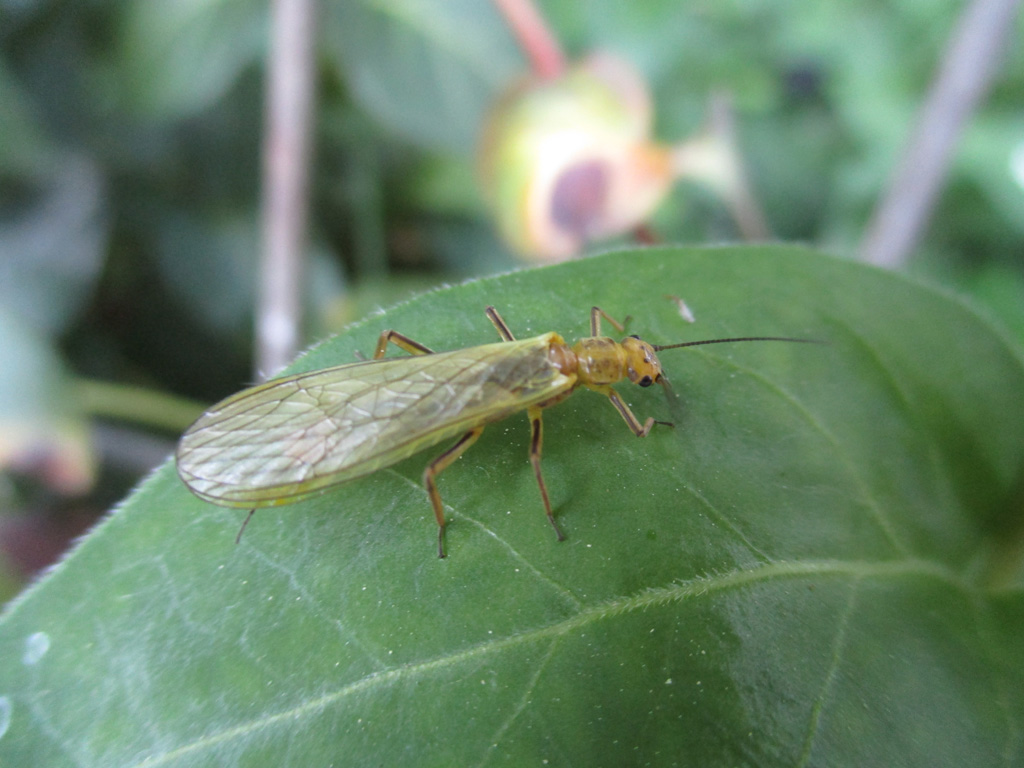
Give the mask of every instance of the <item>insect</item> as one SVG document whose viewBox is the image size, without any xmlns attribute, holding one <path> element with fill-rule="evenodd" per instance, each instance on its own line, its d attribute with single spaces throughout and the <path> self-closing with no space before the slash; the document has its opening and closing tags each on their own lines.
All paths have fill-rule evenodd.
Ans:
<svg viewBox="0 0 1024 768">
<path fill-rule="evenodd" d="M 650 417 L 641 423 L 611 385 L 625 379 L 642 387 L 668 383 L 656 352 L 681 347 L 745 341 L 813 342 L 789 337 L 750 337 L 704 340 L 657 346 L 630 335 L 619 342 L 600 334 L 602 317 L 623 333 L 623 326 L 598 307 L 591 308 L 590 335 L 570 345 L 555 331 L 518 341 L 497 311 L 488 305 L 485 313 L 504 341 L 439 354 L 395 330 L 381 333 L 372 359 L 271 380 L 228 397 L 204 413 L 182 436 L 176 456 L 179 475 L 194 495 L 218 505 L 251 510 L 296 502 L 396 463 L 428 447 L 457 437 L 456 442 L 427 465 L 422 477 L 438 524 L 438 554 L 445 558 L 445 517 L 436 478 L 478 439 L 486 426 L 525 409 L 531 425 L 529 456 L 547 517 L 561 542 L 565 538 L 556 521 L 542 473 L 543 410 L 562 401 L 582 386 L 606 396 L 635 435 L 645 438 L 655 424 L 673 425 Z M 411 356 L 384 358 L 389 343 L 409 352 Z"/>
</svg>

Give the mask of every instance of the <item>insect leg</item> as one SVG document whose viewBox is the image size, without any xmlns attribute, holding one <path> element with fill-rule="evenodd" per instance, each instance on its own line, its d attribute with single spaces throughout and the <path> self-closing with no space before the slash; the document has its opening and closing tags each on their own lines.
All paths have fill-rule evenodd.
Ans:
<svg viewBox="0 0 1024 768">
<path fill-rule="evenodd" d="M 493 324 L 504 341 L 515 341 L 514 336 L 504 320 L 493 306 L 487 306 L 485 312 L 488 318 Z"/>
<path fill-rule="evenodd" d="M 555 530 L 558 540 L 563 541 L 565 537 L 555 520 L 552 510 L 547 489 L 543 479 L 541 468 L 541 458 L 543 434 L 542 413 L 542 408 L 535 406 L 528 408 L 528 414 L 531 424 L 530 459 L 541 494 L 546 513 L 549 521 Z"/>
<path fill-rule="evenodd" d="M 609 315 L 601 308 L 595 306 L 591 308 L 591 336 L 596 337 L 601 335 L 600 331 L 601 317 L 603 317 L 615 327 L 620 332 L 624 332 L 624 323 L 621 324 Z M 628 315 L 625 320 L 626 324 L 631 319 Z"/>
<path fill-rule="evenodd" d="M 236 536 L 236 545 L 240 544 L 240 540 L 245 529 L 252 517 L 255 511 L 255 507 L 249 510 L 249 511 L 238 532 Z"/>
<path fill-rule="evenodd" d="M 373 358 L 374 360 L 382 358 L 385 354 L 387 345 L 389 342 L 414 355 L 433 354 L 433 350 L 394 330 L 386 330 L 380 334 Z"/>
<path fill-rule="evenodd" d="M 622 416 L 632 431 L 639 437 L 647 437 L 654 424 L 660 424 L 671 427 L 675 425 L 669 422 L 659 421 L 650 416 L 642 426 L 637 418 L 632 412 L 626 403 L 621 400 L 618 394 L 611 386 L 606 387 L 594 387 L 595 390 L 606 395 Z"/>
<path fill-rule="evenodd" d="M 441 498 L 435 482 L 435 478 L 477 440 L 483 431 L 483 427 L 476 427 L 465 434 L 449 449 L 443 453 L 428 465 L 423 474 L 423 481 L 431 501 L 439 528 L 438 543 L 439 558 L 445 558 L 444 541 L 444 534 L 446 523 Z"/>
</svg>

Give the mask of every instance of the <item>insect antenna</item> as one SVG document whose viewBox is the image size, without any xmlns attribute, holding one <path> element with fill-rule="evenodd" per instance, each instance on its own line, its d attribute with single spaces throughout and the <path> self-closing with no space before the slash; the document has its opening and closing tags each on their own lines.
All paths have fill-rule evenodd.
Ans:
<svg viewBox="0 0 1024 768">
<path fill-rule="evenodd" d="M 675 344 L 663 345 L 651 345 L 655 351 L 661 351 L 675 348 L 714 344 L 739 342 L 760 341 L 776 341 L 800 343 L 821 344 L 827 344 L 828 342 L 816 339 L 811 339 L 787 337 L 777 337 L 767 336 L 765 337 L 737 337 L 685 342 Z"/>
<path fill-rule="evenodd" d="M 240 528 L 236 537 L 236 545 L 240 543 L 241 536 L 256 510 L 253 507 L 248 513 Z"/>
</svg>

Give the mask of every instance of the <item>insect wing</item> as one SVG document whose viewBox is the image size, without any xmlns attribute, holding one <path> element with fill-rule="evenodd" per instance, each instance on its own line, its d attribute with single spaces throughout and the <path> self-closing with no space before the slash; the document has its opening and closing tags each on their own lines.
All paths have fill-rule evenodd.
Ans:
<svg viewBox="0 0 1024 768">
<path fill-rule="evenodd" d="M 247 507 L 269 506 L 297 501 L 331 486 L 389 466 L 429 446 L 548 399 L 572 387 L 575 379 L 562 374 L 549 362 L 548 349 L 557 335 L 548 334 L 530 339 L 480 346 L 452 352 L 368 361 L 275 380 L 231 396 L 206 412 L 183 436 L 177 454 L 179 474 L 192 491 L 204 499 L 226 506 Z"/>
</svg>

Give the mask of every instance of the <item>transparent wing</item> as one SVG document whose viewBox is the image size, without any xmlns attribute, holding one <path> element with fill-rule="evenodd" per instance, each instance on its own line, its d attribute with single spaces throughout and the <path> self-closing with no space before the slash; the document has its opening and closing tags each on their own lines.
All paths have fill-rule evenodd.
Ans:
<svg viewBox="0 0 1024 768">
<path fill-rule="evenodd" d="M 192 491 L 204 499 L 227 506 L 254 507 L 289 503 L 395 463 L 422 449 L 548 399 L 571 388 L 575 378 L 563 375 L 549 363 L 548 349 L 556 333 L 533 338 L 429 355 L 393 358 L 341 366 L 279 379 L 241 392 L 217 404 L 198 419 L 180 440 L 177 456 L 179 474 Z"/>
</svg>

